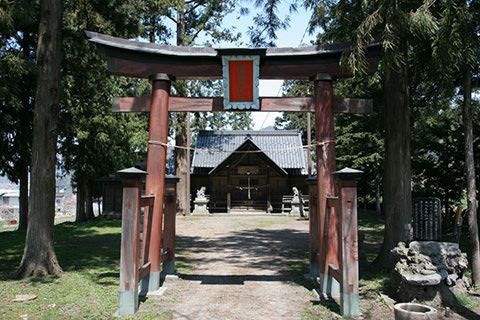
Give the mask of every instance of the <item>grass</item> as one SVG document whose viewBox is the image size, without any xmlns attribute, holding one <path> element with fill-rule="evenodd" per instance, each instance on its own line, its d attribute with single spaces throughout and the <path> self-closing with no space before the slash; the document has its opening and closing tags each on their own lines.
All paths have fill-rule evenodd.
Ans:
<svg viewBox="0 0 480 320">
<path fill-rule="evenodd" d="M 19 264 L 24 245 L 25 233 L 18 231 L 9 231 L 0 233 L 0 307 L 3 319 L 17 319 L 22 315 L 35 319 L 102 319 L 111 318 L 117 307 L 118 300 L 119 268 L 120 221 L 95 221 L 83 223 L 64 222 L 55 227 L 55 251 L 64 271 L 61 277 L 48 277 L 41 279 L 14 280 L 15 270 Z M 37 296 L 36 300 L 19 303 L 10 302 L 18 294 L 32 294 Z"/>
<path fill-rule="evenodd" d="M 477 305 L 478 307 L 479 299 L 473 296 L 467 294 L 464 294 L 460 295 L 456 295 L 456 297 L 457 303 L 469 309 L 474 309 Z"/>
</svg>

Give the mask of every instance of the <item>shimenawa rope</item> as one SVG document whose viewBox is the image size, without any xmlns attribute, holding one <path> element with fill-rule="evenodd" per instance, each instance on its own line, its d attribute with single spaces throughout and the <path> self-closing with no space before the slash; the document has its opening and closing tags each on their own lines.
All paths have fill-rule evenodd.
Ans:
<svg viewBox="0 0 480 320">
<path fill-rule="evenodd" d="M 279 152 L 283 152 L 293 150 L 297 150 L 311 148 L 317 146 L 324 146 L 330 143 L 335 143 L 335 140 L 330 140 L 322 141 L 309 145 L 305 145 L 286 148 L 279 149 L 261 150 L 254 150 L 236 151 L 220 150 L 204 148 L 188 148 L 184 146 L 169 145 L 169 144 L 153 140 L 148 141 L 148 143 L 154 145 L 160 145 L 169 148 L 174 148 L 186 150 L 188 149 L 193 150 L 198 152 L 219 153 L 250 153 Z"/>
</svg>

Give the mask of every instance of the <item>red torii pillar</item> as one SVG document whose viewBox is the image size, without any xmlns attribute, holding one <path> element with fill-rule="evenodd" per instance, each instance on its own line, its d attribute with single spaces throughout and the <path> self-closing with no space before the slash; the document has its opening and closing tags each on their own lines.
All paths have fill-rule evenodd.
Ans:
<svg viewBox="0 0 480 320">
<path fill-rule="evenodd" d="M 317 172 L 317 217 L 316 221 L 318 226 L 316 229 L 318 240 L 319 260 L 319 279 L 321 291 L 327 294 L 339 294 L 339 283 L 328 273 L 328 265 L 331 264 L 338 268 L 338 242 L 337 227 L 338 219 L 332 210 L 327 211 L 326 203 L 327 197 L 331 197 L 335 196 L 335 182 L 332 175 L 336 170 L 335 145 L 334 121 L 333 98 L 333 78 L 328 74 L 318 74 L 311 79 L 314 83 L 314 92 L 315 124 L 316 128 L 315 133 L 317 143 L 316 150 Z"/>
<path fill-rule="evenodd" d="M 155 196 L 152 221 L 152 229 L 150 239 L 149 255 L 151 263 L 151 268 L 149 276 L 144 278 L 148 285 L 148 292 L 156 291 L 160 288 L 161 256 L 161 251 L 162 219 L 164 203 L 164 195 L 167 147 L 166 146 L 168 134 L 168 110 L 171 82 L 175 78 L 166 74 L 158 73 L 150 76 L 149 78 L 152 83 L 152 90 L 150 116 L 149 141 L 147 160 L 146 194 Z"/>
</svg>

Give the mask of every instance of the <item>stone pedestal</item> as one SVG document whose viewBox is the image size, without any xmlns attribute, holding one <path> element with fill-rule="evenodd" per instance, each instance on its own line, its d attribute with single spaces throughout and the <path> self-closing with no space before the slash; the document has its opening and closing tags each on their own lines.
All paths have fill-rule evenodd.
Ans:
<svg viewBox="0 0 480 320">
<path fill-rule="evenodd" d="M 392 251 L 394 258 L 397 262 L 395 266 L 394 275 L 399 283 L 398 290 L 398 295 L 401 301 L 411 301 L 415 299 L 426 302 L 430 305 L 437 306 L 443 303 L 445 305 L 453 305 L 455 302 L 454 294 L 461 293 L 465 293 L 469 283 L 464 275 L 468 262 L 466 254 L 461 252 L 457 244 L 455 243 L 428 241 L 413 241 L 407 246 L 402 242 L 396 247 Z"/>
<path fill-rule="evenodd" d="M 197 198 L 194 201 L 194 209 L 192 213 L 192 214 L 197 215 L 208 215 L 209 213 L 208 208 L 207 210 L 207 205 L 209 201 L 209 200 L 205 198 L 201 199 Z"/>
<path fill-rule="evenodd" d="M 208 215 L 209 213 L 207 206 L 209 199 L 206 195 L 206 187 L 201 187 L 197 192 L 196 197 L 194 201 L 194 209 L 192 213 L 192 214 L 197 215 Z"/>
<path fill-rule="evenodd" d="M 291 205 L 291 210 L 289 214 L 291 216 L 301 216 L 301 210 L 303 210 L 303 208 L 301 208 L 301 204 L 302 205 L 300 200 L 298 197 L 294 197 L 292 200 Z"/>
</svg>

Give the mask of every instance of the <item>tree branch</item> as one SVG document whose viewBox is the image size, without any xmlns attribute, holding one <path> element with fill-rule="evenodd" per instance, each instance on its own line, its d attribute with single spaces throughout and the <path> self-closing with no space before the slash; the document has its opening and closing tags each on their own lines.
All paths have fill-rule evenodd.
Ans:
<svg viewBox="0 0 480 320">
<path fill-rule="evenodd" d="M 197 3 L 197 4 L 193 6 L 188 10 L 185 11 L 185 14 L 188 14 L 192 12 L 197 8 L 206 4 L 202 3 Z"/>
<path fill-rule="evenodd" d="M 195 39 L 199 34 L 202 30 L 203 29 L 199 28 L 192 37 L 191 40 L 191 44 L 193 44 L 195 40 Z"/>
<path fill-rule="evenodd" d="M 175 19 L 169 14 L 164 15 L 176 24 L 178 23 L 176 19 Z"/>
</svg>

